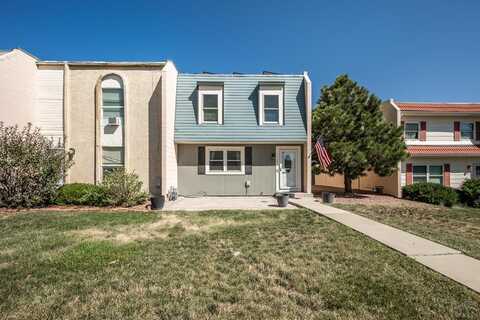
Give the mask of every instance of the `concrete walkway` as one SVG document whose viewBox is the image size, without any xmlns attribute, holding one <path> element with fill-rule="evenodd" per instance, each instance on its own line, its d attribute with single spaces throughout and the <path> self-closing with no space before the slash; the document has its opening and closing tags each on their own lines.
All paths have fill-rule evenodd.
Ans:
<svg viewBox="0 0 480 320">
<path fill-rule="evenodd" d="M 279 207 L 275 198 L 271 196 L 259 196 L 237 197 L 206 197 L 201 196 L 197 197 L 180 197 L 175 201 L 170 201 L 165 203 L 164 211 L 194 211 L 217 210 L 261 210 L 284 209 L 297 209 L 297 207 L 290 204 L 285 208 Z"/>
<path fill-rule="evenodd" d="M 350 212 L 322 204 L 321 201 L 315 198 L 303 198 L 299 199 L 291 199 L 289 203 L 309 209 L 347 226 L 376 240 L 384 244 L 389 247 L 402 253 L 422 264 L 468 287 L 480 293 L 480 261 L 463 254 L 459 251 L 395 228 L 383 224 Z"/>
</svg>

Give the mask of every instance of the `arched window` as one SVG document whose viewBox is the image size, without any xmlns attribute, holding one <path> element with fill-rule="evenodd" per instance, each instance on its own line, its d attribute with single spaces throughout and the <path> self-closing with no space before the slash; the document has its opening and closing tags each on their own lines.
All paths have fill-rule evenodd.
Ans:
<svg viewBox="0 0 480 320">
<path fill-rule="evenodd" d="M 125 163 L 124 132 L 124 85 L 121 77 L 112 74 L 104 77 L 101 83 L 102 94 L 101 99 L 102 103 L 101 110 L 101 120 L 102 162 L 102 174 L 117 168 L 123 168 Z"/>
</svg>

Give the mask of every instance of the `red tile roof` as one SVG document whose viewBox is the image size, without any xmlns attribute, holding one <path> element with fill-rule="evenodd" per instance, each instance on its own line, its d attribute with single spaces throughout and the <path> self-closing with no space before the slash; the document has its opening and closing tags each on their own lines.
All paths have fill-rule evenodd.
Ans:
<svg viewBox="0 0 480 320">
<path fill-rule="evenodd" d="M 480 156 L 480 145 L 454 146 L 423 146 L 418 145 L 414 146 L 408 146 L 407 151 L 412 155 L 455 155 L 476 155 Z"/>
<path fill-rule="evenodd" d="M 480 103 L 425 103 L 403 102 L 393 102 L 398 106 L 400 110 L 405 111 L 421 111 L 444 112 L 480 112 Z"/>
</svg>

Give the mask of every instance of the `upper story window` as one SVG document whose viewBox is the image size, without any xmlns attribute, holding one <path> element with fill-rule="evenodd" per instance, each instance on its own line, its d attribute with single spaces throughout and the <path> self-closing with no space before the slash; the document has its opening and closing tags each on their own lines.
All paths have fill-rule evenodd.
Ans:
<svg viewBox="0 0 480 320">
<path fill-rule="evenodd" d="M 473 140 L 474 125 L 473 122 L 462 122 L 460 127 L 461 135 L 461 139 L 464 139 L 469 140 L 467 139 Z"/>
<path fill-rule="evenodd" d="M 270 85 L 260 85 L 259 96 L 259 121 L 260 125 L 269 124 L 276 124 L 283 125 L 283 86 L 277 85 Z"/>
<path fill-rule="evenodd" d="M 106 173 L 110 172 L 115 169 L 123 169 L 125 164 L 124 131 L 124 86 L 121 77 L 114 75 L 108 75 L 102 79 L 101 85 L 102 95 L 101 117 L 102 121 L 101 139 L 102 141 L 102 155 L 101 159 L 102 175 L 104 177 Z"/>
<path fill-rule="evenodd" d="M 417 123 L 406 123 L 405 126 L 405 139 L 412 140 L 418 140 L 419 138 L 419 124 Z"/>
<path fill-rule="evenodd" d="M 206 123 L 223 124 L 223 87 L 220 85 L 199 85 L 198 90 L 198 104 L 199 108 L 198 113 L 198 124 Z"/>
</svg>

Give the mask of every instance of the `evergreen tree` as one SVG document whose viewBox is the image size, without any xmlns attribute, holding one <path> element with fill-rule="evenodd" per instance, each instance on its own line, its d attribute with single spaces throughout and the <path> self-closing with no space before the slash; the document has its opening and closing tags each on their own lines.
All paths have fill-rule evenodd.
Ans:
<svg viewBox="0 0 480 320">
<path fill-rule="evenodd" d="M 319 136 L 323 137 L 325 145 L 333 160 L 331 165 L 325 169 L 316 169 L 316 173 L 325 172 L 331 174 L 344 174 L 345 193 L 352 193 L 352 180 L 364 175 L 367 170 L 372 170 L 380 176 L 389 176 L 397 169 L 398 162 L 406 158 L 406 147 L 402 135 L 402 128 L 398 128 L 392 123 L 386 122 L 380 109 L 381 100 L 365 88 L 353 81 L 346 75 L 339 75 L 332 86 L 324 86 L 321 90 L 321 94 L 317 108 L 313 111 L 312 120 L 312 140 L 314 144 Z"/>
</svg>

